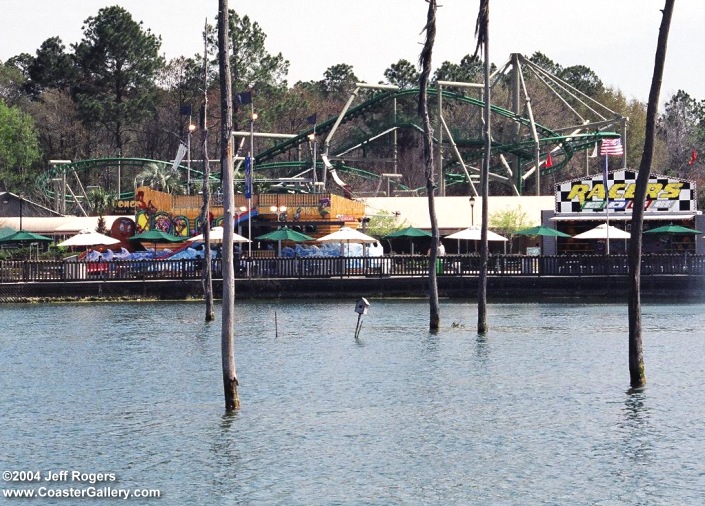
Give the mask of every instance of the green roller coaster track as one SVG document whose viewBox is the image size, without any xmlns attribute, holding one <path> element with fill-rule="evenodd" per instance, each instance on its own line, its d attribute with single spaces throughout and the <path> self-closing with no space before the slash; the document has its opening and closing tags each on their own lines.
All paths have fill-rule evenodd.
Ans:
<svg viewBox="0 0 705 506">
<path fill-rule="evenodd" d="M 540 157 L 545 157 L 550 151 L 554 160 L 553 167 L 540 169 L 542 175 L 557 172 L 566 166 L 576 152 L 592 148 L 595 143 L 607 138 L 619 137 L 618 133 L 594 131 L 578 134 L 564 135 L 538 123 L 534 123 L 539 140 Z M 54 181 L 90 171 L 126 167 L 142 168 L 149 163 L 171 167 L 172 162 L 135 158 L 106 158 L 87 160 L 52 166 L 37 179 L 36 186 L 49 199 L 55 199 Z M 276 161 L 276 157 L 309 142 L 309 135 L 315 132 L 313 126 L 295 135 L 255 154 L 255 171 L 291 171 L 311 168 L 311 161 Z M 355 107 L 351 107 L 340 120 L 340 124 L 347 123 L 365 114 L 380 108 L 395 99 L 418 96 L 419 89 L 400 90 L 379 92 Z M 492 155 L 513 155 L 519 160 L 522 167 L 535 166 L 536 144 L 531 137 L 516 142 L 508 143 L 492 141 Z M 375 132 L 363 132 L 355 139 L 347 139 L 346 146 L 336 146 L 338 153 L 357 146 L 391 129 L 412 129 L 421 132 L 422 128 L 417 124 L 406 119 L 398 122 L 390 121 L 378 124 Z M 472 149 L 462 154 L 466 162 L 482 160 L 483 139 L 455 139 L 456 146 Z M 444 88 L 441 93 L 443 101 L 450 100 L 480 108 L 486 107 L 483 101 Z M 493 104 L 491 108 L 493 113 L 529 129 L 533 126 L 530 119 Z M 450 160 L 444 169 L 444 177 L 447 185 L 468 182 L 465 173 L 455 173 L 450 170 L 459 162 Z M 335 169 L 367 179 L 379 179 L 381 175 L 346 164 L 337 164 Z M 314 126 L 316 135 L 328 134 L 338 122 L 339 115 Z M 189 171 L 194 179 L 202 179 L 203 173 L 198 169 L 179 165 L 178 170 L 182 173 Z M 134 198 L 134 190 L 120 191 L 120 199 Z M 438 97 L 439 89 L 431 88 L 427 93 L 432 97 Z M 66 202 L 77 200 L 73 194 L 65 195 Z M 211 180 L 219 181 L 219 171 L 215 171 Z M 490 170 L 501 168 L 499 163 L 492 166 Z M 323 168 L 322 162 L 316 162 L 317 168 Z M 449 140 L 444 139 L 443 144 L 449 144 Z M 434 142 L 438 143 L 439 139 L 435 137 Z"/>
</svg>

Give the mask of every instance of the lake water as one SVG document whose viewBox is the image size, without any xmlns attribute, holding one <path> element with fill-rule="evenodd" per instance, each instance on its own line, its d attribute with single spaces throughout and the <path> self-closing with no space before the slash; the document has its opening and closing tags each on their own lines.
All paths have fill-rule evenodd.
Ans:
<svg viewBox="0 0 705 506">
<path fill-rule="evenodd" d="M 236 355 L 242 409 L 233 416 L 224 415 L 220 350 L 220 305 L 215 323 L 205 324 L 203 303 L 109 303 L 0 306 L 0 471 L 113 473 L 116 481 L 27 483 L 1 482 L 0 489 L 60 489 L 110 486 L 114 489 L 159 489 L 161 499 L 130 501 L 134 504 L 182 505 L 191 504 L 374 505 L 407 504 L 696 505 L 705 499 L 705 303 L 644 304 L 643 325 L 647 388 L 629 391 L 626 304 L 591 304 L 573 301 L 492 304 L 488 307 L 490 331 L 484 338 L 477 335 L 475 302 L 442 301 L 442 330 L 434 336 L 427 332 L 428 304 L 424 301 L 373 300 L 357 342 L 353 337 L 357 317 L 353 301 L 237 302 Z M 106 499 L 43 499 L 30 504 L 106 504 Z M 28 503 L 19 499 L 0 499 L 4 503 Z"/>
</svg>

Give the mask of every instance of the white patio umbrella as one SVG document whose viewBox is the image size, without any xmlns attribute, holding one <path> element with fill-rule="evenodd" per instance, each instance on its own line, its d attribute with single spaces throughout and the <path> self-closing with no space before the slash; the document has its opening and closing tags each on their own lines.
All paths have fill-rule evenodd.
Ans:
<svg viewBox="0 0 705 506">
<path fill-rule="evenodd" d="M 343 245 L 347 242 L 349 251 L 349 243 L 366 244 L 371 244 L 379 241 L 375 238 L 367 235 L 349 227 L 343 226 L 337 231 L 321 237 L 316 240 L 320 242 L 333 243 L 341 243 L 341 254 L 343 254 Z"/>
<path fill-rule="evenodd" d="M 630 233 L 613 226 L 608 227 L 605 223 L 582 233 L 573 236 L 574 239 L 610 239 L 608 240 L 617 239 L 628 239 L 631 237 Z"/>
<path fill-rule="evenodd" d="M 85 229 L 72 237 L 58 244 L 58 246 L 67 247 L 71 246 L 80 247 L 86 247 L 102 245 L 112 245 L 122 242 L 118 239 L 116 239 L 89 229 Z"/>
<path fill-rule="evenodd" d="M 481 240 L 481 229 L 478 227 L 472 227 L 453 233 L 445 237 L 445 239 L 472 240 Z M 489 230 L 487 232 L 487 241 L 507 241 L 508 239 Z"/>
<path fill-rule="evenodd" d="M 214 227 L 210 230 L 209 238 L 211 243 L 220 244 L 223 242 L 223 238 L 224 230 L 222 226 Z M 233 241 L 241 243 L 252 242 L 245 237 L 233 232 Z M 203 233 L 198 235 L 190 238 L 186 241 L 193 242 L 200 241 L 204 241 L 204 237 Z"/>
<path fill-rule="evenodd" d="M 337 231 L 321 237 L 316 240 L 320 242 L 329 242 L 333 243 L 338 242 L 356 243 L 361 244 L 379 242 L 376 238 L 367 235 L 349 227 L 344 226 Z"/>
</svg>

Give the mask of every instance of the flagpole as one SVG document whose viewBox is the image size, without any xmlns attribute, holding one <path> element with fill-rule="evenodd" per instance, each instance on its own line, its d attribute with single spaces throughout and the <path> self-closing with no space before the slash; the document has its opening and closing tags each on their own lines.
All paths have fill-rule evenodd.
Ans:
<svg viewBox="0 0 705 506">
<path fill-rule="evenodd" d="M 609 234 L 609 199 L 608 176 L 608 156 L 610 155 L 604 154 L 603 184 L 605 193 L 606 208 L 605 206 L 606 220 L 606 255 L 609 256 L 610 255 Z"/>
</svg>

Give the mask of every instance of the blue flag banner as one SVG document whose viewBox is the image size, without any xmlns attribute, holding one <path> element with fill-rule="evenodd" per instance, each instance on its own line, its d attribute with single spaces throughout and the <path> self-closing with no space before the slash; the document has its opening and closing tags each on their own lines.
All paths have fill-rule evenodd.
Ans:
<svg viewBox="0 0 705 506">
<path fill-rule="evenodd" d="M 245 157 L 244 170 L 245 175 L 244 192 L 245 198 L 250 199 L 252 195 L 252 176 L 251 157 Z"/>
<path fill-rule="evenodd" d="M 313 125 L 315 125 L 317 122 L 317 113 L 315 113 L 308 117 L 307 118 L 307 123 Z"/>
<path fill-rule="evenodd" d="M 251 104 L 252 102 L 252 96 L 251 92 L 247 91 L 249 92 L 241 92 L 236 94 L 236 99 L 239 104 L 244 105 Z"/>
</svg>

